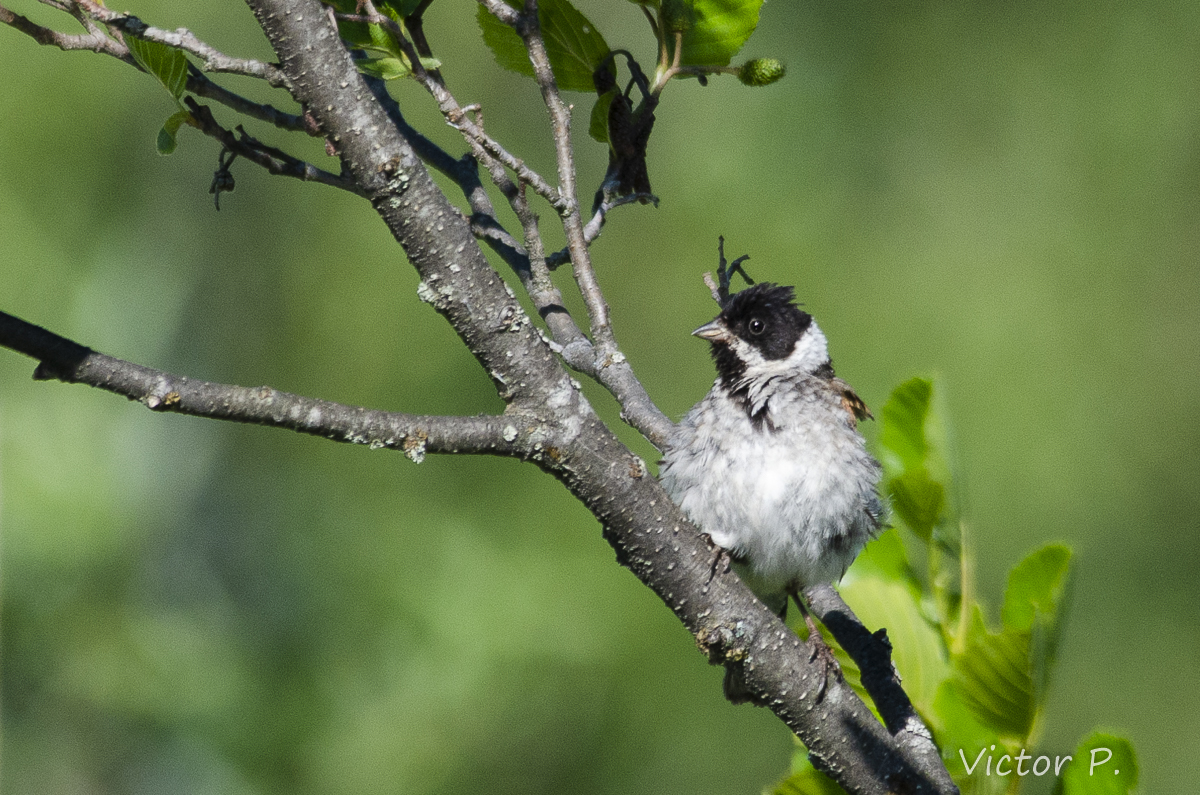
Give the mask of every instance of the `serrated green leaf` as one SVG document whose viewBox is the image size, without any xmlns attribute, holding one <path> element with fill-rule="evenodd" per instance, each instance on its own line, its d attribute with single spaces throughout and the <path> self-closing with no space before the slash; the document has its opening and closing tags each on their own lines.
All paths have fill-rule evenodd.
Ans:
<svg viewBox="0 0 1200 795">
<path fill-rule="evenodd" d="M 1043 547 L 1025 558 L 1009 574 L 1002 612 L 1003 623 L 1006 628 L 1016 630 L 1031 630 L 1038 614 L 1057 620 L 1070 569 L 1071 550 L 1062 544 L 1052 544 Z"/>
<path fill-rule="evenodd" d="M 382 57 L 378 58 L 368 58 L 358 59 L 355 63 L 359 70 L 366 74 L 386 80 L 396 79 L 410 76 L 413 72 L 405 61 L 396 57 Z"/>
<path fill-rule="evenodd" d="M 1062 545 L 1047 545 L 1028 556 L 1010 572 L 1002 613 L 1003 623 L 1007 630 L 1028 632 L 1030 636 L 1030 662 L 1036 702 L 1040 703 L 1044 700 L 1056 656 L 1057 648 L 1062 629 L 1060 617 L 1069 580 L 1070 549 Z"/>
<path fill-rule="evenodd" d="M 756 29 L 763 0 L 687 0 L 682 4 L 690 10 L 687 26 L 683 33 L 681 64 L 699 66 L 723 66 L 728 64 Z"/>
<path fill-rule="evenodd" d="M 159 155 L 168 155 L 174 152 L 177 146 L 177 133 L 181 126 L 191 117 L 189 111 L 178 111 L 166 120 L 163 127 L 158 133 L 156 145 Z"/>
<path fill-rule="evenodd" d="M 1127 795 L 1137 785 L 1138 769 L 1134 749 L 1128 741 L 1121 737 L 1101 732 L 1094 732 L 1081 742 L 1074 754 L 1074 758 L 1063 771 L 1062 782 L 1062 795 Z"/>
<path fill-rule="evenodd" d="M 945 488 L 941 483 L 932 479 L 927 469 L 922 468 L 912 469 L 888 481 L 887 487 L 894 511 L 915 534 L 927 542 L 932 538 L 933 529 L 942 520 L 945 506 Z"/>
<path fill-rule="evenodd" d="M 889 475 L 895 476 L 905 471 L 924 467 L 930 451 L 924 426 L 930 411 L 934 386 L 931 381 L 919 377 L 910 379 L 895 388 L 880 412 L 880 426 L 879 441 L 883 454 L 883 462 L 889 469 Z"/>
<path fill-rule="evenodd" d="M 603 37 L 587 18 L 566 0 L 542 0 L 539 4 L 539 20 L 547 52 L 556 81 L 560 89 L 590 93 L 596 90 L 591 75 L 610 51 Z M 497 19 L 480 6 L 476 13 L 485 44 L 491 49 L 498 64 L 503 68 L 533 77 L 533 69 L 522 41 L 514 30 Z"/>
<path fill-rule="evenodd" d="M 1036 705 L 1029 661 L 1029 633 L 1018 632 L 993 633 L 987 629 L 979 606 L 974 604 L 967 630 L 963 654 L 951 655 L 956 685 L 964 703 L 981 723 L 1003 735 L 1022 739 L 1028 734 L 1036 712 Z"/>
<path fill-rule="evenodd" d="M 181 99 L 186 88 L 188 62 L 183 52 L 160 43 L 140 39 L 132 35 L 126 35 L 125 41 L 136 62 L 151 75 L 155 77 L 177 102 Z"/>
<path fill-rule="evenodd" d="M 608 130 L 608 122 L 609 110 L 614 99 L 619 94 L 618 89 L 613 88 L 598 97 L 591 113 L 589 127 L 589 135 L 595 140 L 601 143 L 608 143 L 609 139 Z"/>
</svg>

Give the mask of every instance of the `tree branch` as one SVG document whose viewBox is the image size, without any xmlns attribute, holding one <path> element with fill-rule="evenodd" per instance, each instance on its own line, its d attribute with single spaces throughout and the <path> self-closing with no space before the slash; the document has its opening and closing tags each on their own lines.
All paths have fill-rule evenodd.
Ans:
<svg viewBox="0 0 1200 795">
<path fill-rule="evenodd" d="M 286 113 L 268 104 L 255 103 L 219 85 L 200 72 L 194 65 L 189 63 L 189 74 L 186 89 L 198 96 L 218 102 L 241 114 L 273 125 L 278 128 L 289 131 L 302 131 L 312 135 L 317 133 L 306 121 L 302 115 Z"/>
<path fill-rule="evenodd" d="M 240 124 L 237 129 L 241 137 L 222 127 L 216 122 L 209 108 L 198 103 L 191 97 L 185 97 L 184 101 L 192 115 L 196 127 L 205 134 L 221 142 L 225 149 L 261 166 L 271 174 L 291 177 L 304 181 L 316 182 L 334 187 L 362 196 L 364 195 L 354 181 L 346 176 L 333 174 L 292 156 L 277 148 L 268 146 L 248 135 Z"/>
<path fill-rule="evenodd" d="M 909 747 L 924 773 L 933 781 L 945 769 L 929 729 L 922 720 L 905 692 L 891 659 L 891 646 L 884 628 L 873 634 L 867 629 L 830 584 L 821 584 L 804 590 L 805 599 L 812 611 L 859 667 L 861 682 L 875 704 L 888 730 L 898 742 Z"/>
<path fill-rule="evenodd" d="M 452 159 L 409 126 L 381 82 L 370 78 L 367 82 L 400 131 L 411 141 L 423 160 L 454 179 L 464 191 L 473 209 L 472 232 L 499 252 L 517 274 L 551 334 L 555 349 L 570 367 L 595 379 L 613 394 L 622 408 L 622 418 L 661 450 L 673 425 L 653 402 L 612 338 L 608 348 L 599 352 L 579 328 L 567 310 L 561 293 L 551 280 L 538 229 L 538 218 L 529 205 L 523 189 L 509 180 L 502 161 L 481 140 L 492 141 L 483 130 L 481 109 L 461 107 L 444 83 L 424 70 L 416 53 L 397 27 L 394 31 L 414 66 L 414 74 L 426 87 L 453 126 L 462 131 L 476 162 L 484 163 L 497 187 L 508 199 L 523 228 L 525 244 L 522 248 L 495 219 L 494 209 L 479 183 L 474 165 Z M 523 186 L 533 172 L 517 169 L 517 176 Z M 395 22 L 376 13 L 382 24 Z M 468 109 L 475 111 L 476 119 L 471 119 Z"/>
<path fill-rule="evenodd" d="M 85 34 L 65 34 L 37 24 L 27 18 L 0 5 L 0 21 L 29 36 L 42 45 L 55 46 L 64 51 L 79 50 L 88 50 L 113 56 L 123 60 L 130 59 L 127 48 L 105 35 L 98 28 Z"/>
<path fill-rule="evenodd" d="M 374 412 L 278 392 L 197 382 L 111 358 L 27 323 L 0 314 L 0 342 L 41 360 L 35 376 L 92 384 L 143 402 L 152 408 L 269 425 L 406 450 L 417 457 L 427 449 L 525 456 L 559 479 L 597 517 L 620 562 L 656 593 L 690 631 L 713 663 L 735 667 L 749 692 L 778 715 L 804 742 L 814 763 L 852 793 L 955 793 L 944 768 L 930 768 L 925 750 L 881 725 L 845 683 L 825 680 L 824 662 L 814 662 L 808 648 L 729 571 L 714 565 L 716 548 L 687 521 L 645 466 L 601 421 L 481 252 L 470 225 L 433 183 L 418 154 L 361 77 L 318 0 L 247 0 L 276 52 L 295 98 L 308 108 L 321 132 L 333 143 L 356 190 L 369 199 L 421 277 L 418 294 L 448 320 L 509 405 L 502 417 L 443 418 Z M 617 349 L 591 266 L 575 194 L 568 112 L 557 91 L 537 28 L 536 2 L 529 1 L 522 16 L 498 0 L 481 0 L 525 37 L 553 121 L 564 195 L 573 204 L 565 221 L 572 260 L 589 306 L 596 345 L 592 365 L 626 410 L 645 411 L 644 422 L 661 440 L 671 425 L 649 401 Z M 317 415 L 337 418 L 324 425 Z"/>
<path fill-rule="evenodd" d="M 535 423 L 518 411 L 499 416 L 424 416 L 374 410 L 300 396 L 266 387 L 246 387 L 199 381 L 105 355 L 6 313 L 0 312 L 0 345 L 40 360 L 33 378 L 88 385 L 120 395 L 154 410 L 287 429 L 336 441 L 403 451 L 408 458 L 420 463 L 426 453 L 471 453 L 527 457 L 533 452 Z"/>
<path fill-rule="evenodd" d="M 115 12 L 91 0 L 75 0 L 76 5 L 89 17 L 104 24 L 112 30 L 182 50 L 200 59 L 203 71 L 236 74 L 264 80 L 274 87 L 281 87 L 291 91 L 288 79 L 276 66 L 252 59 L 230 57 L 197 38 L 192 32 L 184 28 L 168 31 L 150 26 L 136 16 Z"/>
<path fill-rule="evenodd" d="M 530 458 L 562 481 L 597 517 L 619 558 L 675 612 L 714 661 L 739 666 L 747 687 L 801 736 L 815 761 L 851 792 L 882 795 L 886 792 L 953 792 L 953 785 L 925 773 L 908 747 L 898 744 L 845 683 L 831 681 L 820 704 L 815 699 L 824 666 L 810 661 L 808 647 L 759 602 L 733 572 L 712 570 L 713 547 L 690 525 L 644 466 L 598 419 L 481 254 L 468 225 L 434 185 L 409 143 L 400 135 L 359 75 L 318 0 L 248 0 L 295 87 L 298 99 L 313 112 L 322 130 L 334 141 L 348 173 L 353 175 L 422 277 L 421 295 L 446 317 L 513 407 L 531 412 L 547 424 L 547 446 Z"/>
</svg>

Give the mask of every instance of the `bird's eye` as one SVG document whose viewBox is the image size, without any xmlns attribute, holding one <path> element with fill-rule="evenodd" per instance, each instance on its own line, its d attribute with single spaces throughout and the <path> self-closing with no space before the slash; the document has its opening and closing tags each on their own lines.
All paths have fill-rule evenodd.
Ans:
<svg viewBox="0 0 1200 795">
<path fill-rule="evenodd" d="M 757 336 L 762 334 L 766 328 L 765 322 L 759 318 L 752 318 L 747 325 L 749 332 L 753 335 Z"/>
</svg>

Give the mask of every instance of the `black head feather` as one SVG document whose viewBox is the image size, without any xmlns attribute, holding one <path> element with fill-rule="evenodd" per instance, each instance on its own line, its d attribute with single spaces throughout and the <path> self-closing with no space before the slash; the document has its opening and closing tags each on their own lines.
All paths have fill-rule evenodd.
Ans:
<svg viewBox="0 0 1200 795">
<path fill-rule="evenodd" d="M 795 306 L 793 287 L 761 283 L 734 294 L 725 304 L 717 320 L 728 332 L 757 349 L 765 360 L 782 360 L 792 354 L 797 343 L 812 323 L 812 317 Z M 745 409 L 757 428 L 769 423 L 765 403 L 755 408 L 749 400 L 749 384 L 744 380 L 748 365 L 735 350 L 727 339 L 714 338 L 712 342 L 712 352 L 720 380 L 729 392 L 731 398 Z"/>
<path fill-rule="evenodd" d="M 759 350 L 766 360 L 782 360 L 793 352 L 796 343 L 812 323 L 812 317 L 798 308 L 794 301 L 794 289 L 790 286 L 781 286 L 770 283 L 759 283 L 733 295 L 723 308 L 720 318 L 729 331 Z"/>
</svg>

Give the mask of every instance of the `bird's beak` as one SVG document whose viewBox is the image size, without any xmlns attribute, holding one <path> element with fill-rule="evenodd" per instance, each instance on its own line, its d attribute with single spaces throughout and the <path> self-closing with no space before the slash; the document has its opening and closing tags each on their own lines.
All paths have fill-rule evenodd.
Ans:
<svg viewBox="0 0 1200 795">
<path fill-rule="evenodd" d="M 696 329 L 692 334 L 712 342 L 725 342 L 731 339 L 731 335 L 727 328 L 717 319 L 714 320 Z"/>
</svg>

